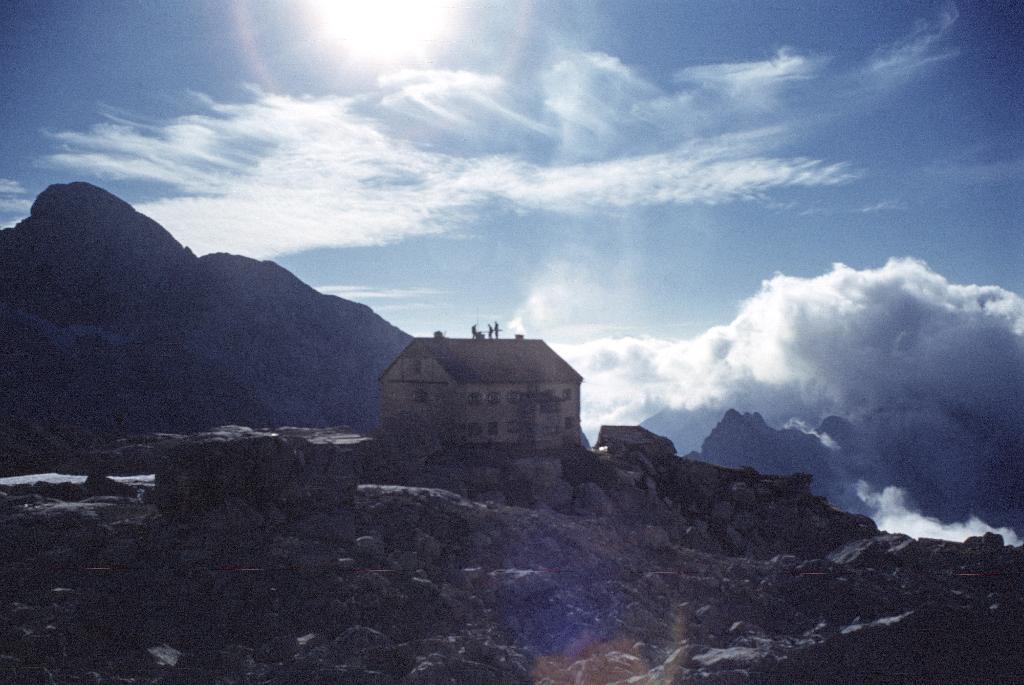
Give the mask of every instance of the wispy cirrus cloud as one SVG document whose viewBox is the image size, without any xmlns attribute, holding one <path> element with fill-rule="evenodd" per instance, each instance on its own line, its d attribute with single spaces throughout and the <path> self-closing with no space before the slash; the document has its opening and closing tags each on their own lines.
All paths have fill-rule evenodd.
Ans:
<svg viewBox="0 0 1024 685">
<path fill-rule="evenodd" d="M 676 80 L 684 84 L 695 84 L 705 89 L 717 92 L 740 107 L 758 110 L 768 109 L 774 106 L 779 93 L 787 85 L 795 82 L 806 81 L 819 76 L 828 62 L 827 58 L 801 55 L 791 48 L 780 48 L 771 59 L 744 62 L 703 65 L 686 68 L 677 73 Z"/>
<path fill-rule="evenodd" d="M 14 180 L 4 178 L 0 178 L 0 195 L 17 195 L 24 194 L 25 190 L 20 183 Z"/>
<path fill-rule="evenodd" d="M 446 293 L 446 291 L 437 289 L 420 287 L 408 288 L 377 288 L 360 285 L 323 285 L 315 287 L 319 292 L 357 301 L 368 299 L 374 300 L 383 299 L 401 299 L 438 296 Z"/>
<path fill-rule="evenodd" d="M 498 76 L 463 70 L 442 70 L 404 69 L 378 77 L 378 85 L 383 93 L 379 100 L 380 107 L 438 125 L 454 124 L 475 129 L 479 127 L 479 114 L 489 115 L 546 136 L 554 136 L 555 129 L 518 111 L 508 95 L 508 83 Z"/>
<path fill-rule="evenodd" d="M 861 213 L 872 213 L 890 211 L 899 211 L 908 209 L 906 203 L 898 200 L 883 200 L 878 202 L 862 206 L 857 211 Z"/>
<path fill-rule="evenodd" d="M 383 245 L 415 236 L 443 234 L 467 226 L 495 201 L 519 212 L 538 211 L 580 214 L 663 204 L 718 204 L 741 201 L 775 202 L 771 194 L 783 188 L 822 188 L 850 182 L 864 173 L 843 161 L 776 152 L 799 142 L 799 117 L 788 98 L 796 89 L 823 79 L 844 79 L 842 74 L 828 73 L 829 57 L 783 48 L 765 59 L 686 66 L 667 88 L 653 83 L 614 55 L 562 48 L 527 76 L 515 79 L 467 70 L 405 69 L 380 76 L 375 89 L 349 96 L 294 97 L 255 90 L 244 100 L 224 103 L 195 93 L 193 113 L 161 121 L 140 121 L 118 114 L 88 129 L 52 133 L 57 149 L 44 159 L 49 164 L 106 178 L 149 182 L 165 189 L 160 198 L 139 206 L 199 253 L 226 250 L 264 258 L 321 247 Z M 948 9 L 937 21 L 920 23 L 906 39 L 877 51 L 860 71 L 890 83 L 952 53 L 940 43 L 955 19 L 955 9 Z M 0 197 L 0 202 L 19 210 L 25 200 Z"/>
<path fill-rule="evenodd" d="M 49 164 L 110 178 L 149 181 L 171 188 L 166 197 L 139 206 L 199 253 L 227 250 L 261 258 L 326 246 L 381 245 L 417 235 L 444 233 L 474 217 L 483 204 L 497 200 L 522 210 L 585 212 L 610 207 L 727 202 L 759 198 L 777 188 L 827 186 L 847 182 L 857 176 L 846 164 L 802 157 L 773 157 L 779 131 L 771 129 L 689 139 L 649 154 L 621 153 L 587 161 L 542 164 L 511 153 L 456 154 L 439 151 L 365 110 L 365 97 L 291 97 L 255 91 L 248 102 L 225 103 L 199 97 L 196 113 L 160 123 L 134 124 L 123 119 L 100 124 L 86 131 L 66 131 L 53 134 L 61 149 L 46 158 Z M 444 119 L 478 106 L 494 110 L 499 82 L 458 75 L 428 75 L 437 88 L 423 86 L 424 72 L 395 81 L 407 88 L 401 100 Z M 450 76 L 470 91 L 481 83 L 487 98 L 474 100 L 446 97 L 452 89 L 435 85 Z M 408 91 L 413 82 L 424 89 Z"/>
<path fill-rule="evenodd" d="M 31 202 L 25 195 L 26 191 L 20 183 L 12 179 L 0 178 L 0 226 L 6 225 L 27 214 L 31 206 Z"/>
<path fill-rule="evenodd" d="M 193 113 L 161 121 L 139 121 L 120 114 L 87 129 L 52 133 L 57 149 L 45 158 L 49 164 L 106 178 L 149 182 L 165 189 L 160 198 L 139 206 L 199 253 L 224 250 L 265 258 L 320 247 L 382 245 L 415 236 L 442 234 L 468 225 L 495 201 L 516 210 L 581 214 L 663 204 L 715 204 L 754 200 L 781 206 L 771 195 L 784 187 L 821 188 L 850 182 L 864 173 L 843 161 L 775 152 L 799 141 L 798 117 L 787 98 L 799 87 L 825 79 L 844 79 L 842 74 L 828 73 L 829 56 L 803 54 L 788 46 L 763 59 L 695 65 L 680 69 L 668 88 L 653 83 L 617 57 L 600 52 L 560 49 L 527 77 L 510 82 L 506 77 L 467 70 L 405 69 L 380 76 L 375 89 L 349 96 L 294 97 L 254 90 L 242 101 L 222 102 L 195 93 Z M 936 21 L 920 23 L 905 40 L 878 50 L 859 70 L 876 81 L 893 82 L 954 53 L 941 43 L 957 15 L 951 7 Z M 25 200 L 9 193 L 0 195 L 0 206 L 20 212 Z M 891 208 L 880 204 L 865 211 Z"/>
<path fill-rule="evenodd" d="M 643 131 L 649 134 L 667 130 L 660 122 L 648 121 L 640 112 L 646 104 L 665 96 L 661 90 L 640 76 L 614 56 L 597 52 L 564 51 L 541 75 L 543 105 L 559 131 L 558 152 L 562 159 L 577 160 L 596 159 L 620 152 L 636 144 L 637 134 Z"/>
<path fill-rule="evenodd" d="M 891 45 L 878 49 L 865 66 L 863 73 L 869 79 L 886 84 L 899 81 L 907 78 L 930 64 L 951 59 L 959 53 L 955 47 L 943 45 L 942 42 L 960 14 L 953 3 L 948 3 L 934 21 L 919 20 L 908 37 Z"/>
</svg>

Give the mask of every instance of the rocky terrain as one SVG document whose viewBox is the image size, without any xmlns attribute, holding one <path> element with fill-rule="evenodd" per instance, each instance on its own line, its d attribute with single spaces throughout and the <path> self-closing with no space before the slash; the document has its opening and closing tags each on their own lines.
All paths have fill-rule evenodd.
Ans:
<svg viewBox="0 0 1024 685">
<path fill-rule="evenodd" d="M 544 453 L 437 453 L 397 447 L 391 439 L 363 440 L 341 429 L 257 431 L 234 427 L 197 435 L 157 437 L 118 449 L 154 449 L 160 454 L 154 488 L 117 482 L 96 474 L 81 484 L 5 486 L 0 493 L 0 681 L 14 683 L 240 683 L 562 684 L 1019 682 L 1024 661 L 1014 643 L 1024 626 L 1024 601 L 1019 585 L 1024 555 L 992 535 L 959 544 L 884 534 L 865 518 L 842 513 L 810 493 L 808 476 L 776 477 L 679 458 L 664 438 L 597 453 L 578 448 Z"/>
<path fill-rule="evenodd" d="M 160 226 L 108 192 L 84 182 L 51 186 L 37 197 L 28 219 L 0 232 L 0 383 L 0 449 L 7 472 L 32 472 L 38 466 L 22 453 L 27 440 L 40 444 L 58 443 L 48 456 L 60 457 L 59 443 L 88 444 L 94 438 L 144 431 L 196 431 L 227 423 L 324 426 L 343 423 L 367 430 L 377 423 L 378 375 L 410 339 L 365 306 L 316 292 L 278 265 L 227 254 L 194 255 Z"/>
</svg>

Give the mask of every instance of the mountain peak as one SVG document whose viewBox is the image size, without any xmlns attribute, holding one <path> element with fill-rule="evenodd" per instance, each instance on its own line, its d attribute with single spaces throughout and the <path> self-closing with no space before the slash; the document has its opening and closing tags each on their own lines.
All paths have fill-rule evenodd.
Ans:
<svg viewBox="0 0 1024 685">
<path fill-rule="evenodd" d="M 0 232 L 0 298 L 11 306 L 60 325 L 86 324 L 124 332 L 146 317 L 144 303 L 153 298 L 164 301 L 189 278 L 197 259 L 158 223 L 136 211 L 126 202 L 105 190 L 85 182 L 51 185 L 36 198 L 29 217 L 10 229 Z"/>
<path fill-rule="evenodd" d="M 39 238 L 45 235 L 48 242 L 56 247 L 62 243 L 71 246 L 76 260 L 83 256 L 79 251 L 87 253 L 98 250 L 105 254 L 118 254 L 132 262 L 141 257 L 148 265 L 180 262 L 193 256 L 166 229 L 148 217 L 136 211 L 130 204 L 111 193 L 92 184 L 80 181 L 64 184 L 51 185 L 39 194 L 32 206 L 29 218 L 16 227 L 26 240 L 28 232 Z"/>
<path fill-rule="evenodd" d="M 769 428 L 766 423 L 761 414 L 757 412 L 749 413 L 741 413 L 733 408 L 731 408 L 726 411 L 717 427 L 729 426 L 730 427 L 740 427 L 752 430 L 761 430 Z"/>
<path fill-rule="evenodd" d="M 86 182 L 77 181 L 65 184 L 52 184 L 38 195 L 31 208 L 30 214 L 32 218 L 41 218 L 56 219 L 70 217 L 80 218 L 84 215 L 93 216 L 135 212 L 131 205 L 105 190 Z"/>
</svg>

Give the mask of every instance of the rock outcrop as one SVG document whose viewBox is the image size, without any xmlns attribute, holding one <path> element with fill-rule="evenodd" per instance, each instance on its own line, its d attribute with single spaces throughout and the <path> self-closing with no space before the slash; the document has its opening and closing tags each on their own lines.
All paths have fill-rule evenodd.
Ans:
<svg viewBox="0 0 1024 685">
<path fill-rule="evenodd" d="M 472 500 L 592 517 L 604 517 L 639 525 L 656 526 L 674 543 L 715 553 L 765 558 L 784 553 L 820 556 L 848 542 L 878 534 L 871 519 L 841 511 L 810 491 L 811 475 L 770 476 L 748 469 L 727 468 L 675 455 L 671 442 L 648 431 L 601 431 L 609 439 L 594 452 L 578 447 L 523 453 L 512 448 L 499 450 L 477 449 L 439 451 L 418 459 L 382 441 L 361 451 L 360 481 L 445 489 Z"/>
<path fill-rule="evenodd" d="M 292 519 L 322 512 L 350 512 L 356 485 L 355 456 L 356 439 L 342 442 L 310 439 L 308 435 L 291 435 L 228 427 L 230 429 L 188 437 L 171 446 L 156 473 L 155 501 L 161 512 L 175 520 L 192 520 L 227 506 L 249 507 L 261 516 L 283 516 Z"/>
<path fill-rule="evenodd" d="M 520 505 L 499 503 L 494 476 L 474 475 L 493 490 L 489 501 L 438 488 L 391 484 L 354 484 L 347 462 L 358 476 L 373 443 L 338 444 L 342 437 L 283 430 L 274 435 L 234 428 L 177 441 L 158 477 L 156 497 L 92 496 L 65 502 L 54 495 L 0 488 L 0 681 L 15 683 L 337 683 L 597 684 L 885 682 L 1013 682 L 1024 661 L 1010 641 L 1024 629 L 1024 596 L 1019 588 L 1024 556 L 992 535 L 960 544 L 867 533 L 824 552 L 831 527 L 841 531 L 845 521 L 807 493 L 808 477 L 776 478 L 655 454 L 613 455 L 587 464 L 584 454 L 532 455 L 507 468 L 519 476 Z M 721 554 L 690 543 L 670 524 L 684 516 L 724 549 L 745 513 L 767 518 L 773 504 L 825 520 L 820 548 L 762 558 L 745 548 Z M 640 500 L 621 499 L 629 487 L 643 494 Z M 642 475 L 643 489 L 622 474 Z"/>
</svg>

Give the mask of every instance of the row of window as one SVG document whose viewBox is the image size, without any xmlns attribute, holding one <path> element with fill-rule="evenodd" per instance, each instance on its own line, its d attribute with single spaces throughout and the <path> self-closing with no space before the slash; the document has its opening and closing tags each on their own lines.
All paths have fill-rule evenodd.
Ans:
<svg viewBox="0 0 1024 685">
<path fill-rule="evenodd" d="M 484 394 L 479 392 L 470 392 L 466 398 L 469 405 L 479 405 L 483 403 Z M 542 413 L 558 413 L 558 407 L 555 401 L 540 402 L 540 409 Z M 425 403 L 429 401 L 429 396 L 426 390 L 413 390 L 413 401 L 420 403 Z M 506 399 L 509 404 L 515 404 L 521 401 L 523 395 L 518 391 L 508 391 Z M 486 396 L 486 402 L 491 405 L 500 405 L 501 395 L 497 392 L 488 392 Z M 562 393 L 563 400 L 571 399 L 572 394 L 571 389 L 565 388 Z"/>
<path fill-rule="evenodd" d="M 497 436 L 499 433 L 499 422 L 488 422 L 485 427 L 482 423 L 471 422 L 457 425 L 459 432 L 473 437 L 477 437 L 484 434 L 485 429 L 488 436 Z M 514 434 L 520 432 L 523 428 L 518 420 L 510 420 L 505 422 L 505 431 L 509 434 Z M 575 426 L 575 421 L 573 417 L 565 417 L 564 422 L 564 430 L 572 430 Z"/>
<path fill-rule="evenodd" d="M 467 404 L 476 405 L 482 404 L 485 398 L 487 403 L 493 405 L 501 404 L 501 393 L 497 392 L 489 392 L 485 394 L 480 392 L 472 392 L 467 395 Z M 506 401 L 510 404 L 515 404 L 520 402 L 523 398 L 523 392 L 512 390 L 506 393 Z M 572 398 L 572 391 L 569 387 L 562 390 L 562 399 L 565 400 Z"/>
</svg>

